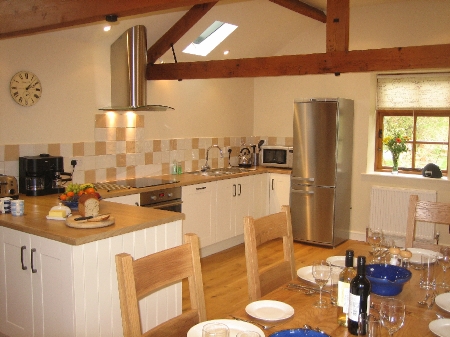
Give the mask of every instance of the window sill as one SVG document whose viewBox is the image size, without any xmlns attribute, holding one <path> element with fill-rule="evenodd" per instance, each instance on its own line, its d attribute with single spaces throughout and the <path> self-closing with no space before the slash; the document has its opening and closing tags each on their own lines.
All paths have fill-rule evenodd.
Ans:
<svg viewBox="0 0 450 337">
<path fill-rule="evenodd" d="M 395 175 L 389 172 L 370 172 L 366 173 L 362 173 L 363 180 L 382 180 L 388 179 L 393 182 L 394 180 L 406 182 L 408 181 L 420 183 L 439 184 L 439 185 L 444 184 L 448 184 L 450 187 L 450 181 L 446 175 L 441 178 L 433 178 L 423 177 L 422 175 L 408 174 L 404 174 L 400 173 Z"/>
</svg>

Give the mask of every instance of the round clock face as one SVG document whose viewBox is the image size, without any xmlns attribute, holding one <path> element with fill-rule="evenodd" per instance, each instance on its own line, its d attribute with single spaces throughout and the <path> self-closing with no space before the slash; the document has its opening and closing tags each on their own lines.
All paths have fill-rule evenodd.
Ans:
<svg viewBox="0 0 450 337">
<path fill-rule="evenodd" d="M 10 91 L 11 95 L 15 102 L 25 107 L 34 105 L 38 102 L 41 96 L 42 92 L 42 87 L 39 79 L 36 75 L 29 71 L 20 71 L 13 76 L 10 83 Z"/>
</svg>

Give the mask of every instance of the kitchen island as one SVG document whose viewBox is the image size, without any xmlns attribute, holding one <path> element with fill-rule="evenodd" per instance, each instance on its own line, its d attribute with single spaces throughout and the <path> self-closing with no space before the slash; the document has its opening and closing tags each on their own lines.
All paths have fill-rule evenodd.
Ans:
<svg viewBox="0 0 450 337">
<path fill-rule="evenodd" d="M 34 197 L 19 196 L 25 200 L 25 216 L 15 217 L 9 214 L 0 214 L 0 259 L 1 263 L 0 296 L 0 332 L 10 337 L 19 336 L 123 336 L 114 257 L 119 253 L 126 252 L 137 258 L 178 245 L 182 243 L 182 226 L 183 214 L 104 201 L 100 201 L 100 213 L 110 213 L 115 220 L 114 224 L 107 227 L 88 229 L 77 229 L 66 226 L 65 221 L 47 220 L 46 217 L 51 207 L 58 205 L 57 195 Z M 181 284 L 177 284 L 141 301 L 141 313 L 146 330 L 181 313 Z"/>
</svg>

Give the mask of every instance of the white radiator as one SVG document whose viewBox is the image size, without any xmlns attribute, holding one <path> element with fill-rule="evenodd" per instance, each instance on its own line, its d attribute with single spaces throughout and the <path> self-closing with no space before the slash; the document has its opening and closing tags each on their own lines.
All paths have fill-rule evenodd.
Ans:
<svg viewBox="0 0 450 337">
<path fill-rule="evenodd" d="M 389 187 L 379 186 L 373 186 L 371 194 L 370 228 L 381 228 L 384 234 L 388 236 L 405 237 L 408 213 L 409 199 L 410 195 L 418 195 L 420 201 L 436 201 L 436 191 L 428 190 L 409 189 Z M 427 224 L 418 222 L 416 226 L 416 239 L 428 241 L 434 239 L 434 226 Z"/>
</svg>

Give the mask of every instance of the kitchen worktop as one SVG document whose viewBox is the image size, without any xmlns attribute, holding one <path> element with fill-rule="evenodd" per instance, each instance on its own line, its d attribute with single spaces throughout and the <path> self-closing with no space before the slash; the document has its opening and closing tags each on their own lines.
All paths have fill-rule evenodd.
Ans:
<svg viewBox="0 0 450 337">
<path fill-rule="evenodd" d="M 171 175 L 151 176 L 154 178 L 168 178 L 178 180 L 179 182 L 170 184 L 139 188 L 131 188 L 107 191 L 108 190 L 97 190 L 103 198 L 107 198 L 127 195 L 173 187 L 185 186 L 198 184 L 215 181 L 234 178 L 244 176 L 267 173 L 291 174 L 291 169 L 287 169 L 264 167 L 260 166 L 256 168 L 250 168 L 248 172 L 229 174 L 218 176 L 207 176 L 199 174 L 194 174 L 187 172 L 177 175 Z"/>
<path fill-rule="evenodd" d="M 64 220 L 50 220 L 46 219 L 50 209 L 59 204 L 58 195 L 50 195 L 34 197 L 30 196 L 20 195 L 20 199 L 25 200 L 25 211 L 23 216 L 13 216 L 10 214 L 0 214 L 0 225 L 9 228 L 43 237 L 71 245 L 79 245 L 116 236 L 159 225 L 184 219 L 184 214 L 143 207 L 139 207 L 110 202 L 104 200 L 100 201 L 100 210 L 101 214 L 110 214 L 115 219 L 115 223 L 108 227 L 85 229 L 67 227 Z M 77 210 L 72 212 L 77 215 Z"/>
</svg>

